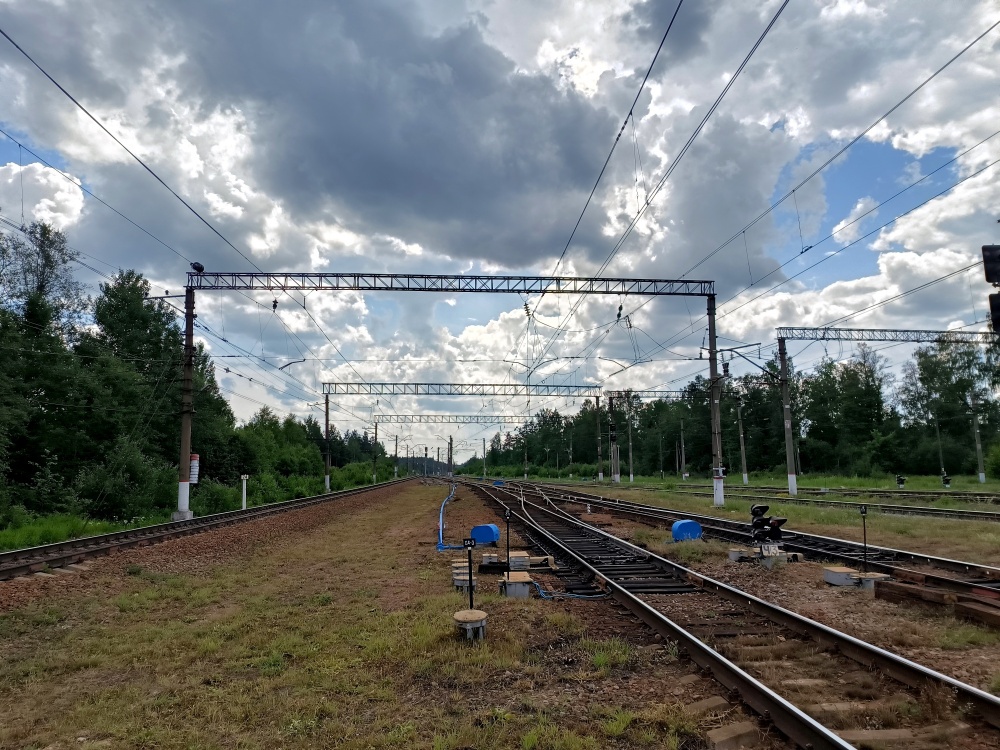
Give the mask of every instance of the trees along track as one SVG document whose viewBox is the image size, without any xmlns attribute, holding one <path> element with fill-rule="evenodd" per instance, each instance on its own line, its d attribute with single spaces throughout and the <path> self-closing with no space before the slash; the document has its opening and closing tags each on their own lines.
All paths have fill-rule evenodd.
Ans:
<svg viewBox="0 0 1000 750">
<path fill-rule="evenodd" d="M 510 490 L 465 481 L 481 497 L 511 511 L 512 520 L 531 544 L 574 568 L 661 635 L 679 644 L 688 656 L 799 746 L 815 748 L 851 748 L 853 742 L 880 742 L 879 730 L 856 729 L 881 722 L 896 709 L 907 715 L 900 718 L 915 745 L 951 732 L 939 746 L 950 747 L 962 725 L 953 719 L 971 709 L 994 729 L 1000 727 L 1000 700 L 990 694 L 679 565 L 580 521 L 553 505 L 543 489 L 521 484 L 523 498 Z M 941 711 L 945 696 L 954 697 L 954 708 Z M 913 712 L 911 704 L 919 702 L 911 693 L 920 693 L 921 708 Z"/>
<path fill-rule="evenodd" d="M 867 545 L 867 566 L 871 571 L 887 573 L 901 581 L 944 588 L 959 593 L 1000 600 L 1000 568 L 891 548 Z M 658 525 L 684 519 L 695 520 L 701 525 L 705 536 L 754 547 L 749 523 L 612 498 L 606 498 L 576 491 L 570 492 L 563 486 L 525 485 L 545 489 L 551 501 L 589 505 L 650 525 Z M 797 552 L 810 559 L 837 561 L 851 565 L 861 565 L 865 557 L 862 543 L 789 530 L 785 527 L 781 547 L 789 552 Z M 937 574 L 927 568 L 958 573 L 960 577 Z M 919 570 L 907 566 L 919 566 Z"/>
<path fill-rule="evenodd" d="M 62 567 L 93 557 L 108 554 L 115 550 L 152 544 L 229 525 L 353 496 L 374 490 L 393 486 L 412 479 L 404 478 L 383 483 L 309 497 L 209 515 L 182 521 L 176 521 L 106 534 L 80 538 L 36 547 L 0 552 L 0 581 L 49 569 Z"/>
</svg>

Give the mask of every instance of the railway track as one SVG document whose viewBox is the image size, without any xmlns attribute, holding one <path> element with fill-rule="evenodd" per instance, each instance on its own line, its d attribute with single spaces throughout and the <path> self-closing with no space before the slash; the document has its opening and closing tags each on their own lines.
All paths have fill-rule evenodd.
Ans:
<svg viewBox="0 0 1000 750">
<path fill-rule="evenodd" d="M 838 495 L 848 497 L 872 497 L 930 501 L 949 499 L 973 503 L 1000 504 L 1000 493 L 944 489 L 940 490 L 909 490 L 869 488 L 815 488 L 798 486 L 797 490 L 799 494 L 820 495 Z M 746 486 L 748 490 L 777 493 L 787 493 L 788 487 L 762 485 L 758 486 Z M 701 489 L 711 489 L 711 485 L 691 484 L 678 485 Z"/>
<path fill-rule="evenodd" d="M 908 551 L 868 545 L 866 557 L 862 543 L 783 529 L 782 547 L 787 551 L 798 553 L 809 559 L 837 561 L 853 566 L 861 566 L 864 559 L 869 570 L 886 573 L 899 581 L 945 589 L 956 593 L 993 600 L 1000 600 L 1000 568 Z M 544 489 L 549 499 L 560 502 L 588 505 L 646 524 L 657 526 L 684 519 L 693 519 L 701 525 L 705 536 L 752 547 L 750 524 L 742 522 L 617 499 L 610 499 L 578 492 L 567 493 L 564 487 L 551 488 L 546 485 L 522 485 L 526 487 Z"/>
<path fill-rule="evenodd" d="M 411 480 L 399 479 L 373 486 L 369 486 L 238 510 L 209 515 L 188 520 L 171 522 L 70 540 L 62 542 L 0 553 L 0 581 L 73 564 L 94 557 L 108 554 L 116 550 L 158 543 L 169 539 L 198 533 L 275 514 L 349 497 Z"/>
<path fill-rule="evenodd" d="M 814 749 L 864 747 L 902 740 L 911 747 L 961 747 L 963 732 L 993 735 L 1000 724 L 1000 699 L 976 688 L 673 563 L 570 516 L 555 506 L 538 490 L 524 486 L 523 498 L 503 489 L 468 482 L 474 493 L 503 509 L 509 508 L 521 534 L 544 553 L 557 557 L 563 567 L 571 566 L 577 590 L 585 585 L 599 587 L 663 637 L 677 643 L 691 659 L 799 746 Z M 969 747 L 980 745 L 971 737 Z"/>
<path fill-rule="evenodd" d="M 857 511 L 862 504 L 869 510 L 886 514 L 937 517 L 969 521 L 977 521 L 1000 522 L 1000 511 L 988 511 L 953 509 L 914 505 L 901 505 L 873 502 L 858 502 L 831 500 L 819 498 L 810 498 L 769 495 L 753 492 L 736 492 L 726 489 L 726 497 L 762 502 L 807 505 L 839 508 Z M 683 496 L 706 497 L 713 497 L 712 489 L 676 488 L 671 493 Z"/>
</svg>

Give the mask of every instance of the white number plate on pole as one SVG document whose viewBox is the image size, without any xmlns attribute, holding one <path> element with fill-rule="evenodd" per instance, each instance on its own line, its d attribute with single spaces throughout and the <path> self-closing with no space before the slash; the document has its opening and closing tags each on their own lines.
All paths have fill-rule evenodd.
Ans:
<svg viewBox="0 0 1000 750">
<path fill-rule="evenodd" d="M 761 552 L 763 557 L 775 557 L 779 555 L 780 551 L 779 545 L 775 544 L 762 544 L 761 547 Z"/>
</svg>

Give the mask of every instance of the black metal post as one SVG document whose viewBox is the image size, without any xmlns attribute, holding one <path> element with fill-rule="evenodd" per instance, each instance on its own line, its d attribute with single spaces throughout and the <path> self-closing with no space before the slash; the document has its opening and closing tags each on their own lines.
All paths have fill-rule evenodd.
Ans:
<svg viewBox="0 0 1000 750">
<path fill-rule="evenodd" d="M 509 574 L 510 570 L 509 560 L 510 552 L 510 538 L 509 534 L 510 528 L 510 509 L 508 508 L 505 513 L 506 527 L 506 570 Z"/>
<path fill-rule="evenodd" d="M 868 573 L 867 564 L 867 534 L 866 527 L 867 505 L 862 504 L 858 507 L 861 513 L 863 524 L 863 572 Z"/>
<path fill-rule="evenodd" d="M 469 609 L 474 610 L 474 596 L 473 573 L 472 567 L 473 563 L 472 556 L 472 547 L 468 546 L 468 573 L 469 595 Z"/>
</svg>

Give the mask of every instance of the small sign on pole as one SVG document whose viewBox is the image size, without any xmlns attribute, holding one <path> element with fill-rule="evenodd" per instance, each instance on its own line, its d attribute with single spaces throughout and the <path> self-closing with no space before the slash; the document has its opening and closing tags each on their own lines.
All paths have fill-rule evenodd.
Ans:
<svg viewBox="0 0 1000 750">
<path fill-rule="evenodd" d="M 198 483 L 198 480 L 200 468 L 200 464 L 199 455 L 192 453 L 190 456 L 190 464 L 189 481 L 192 485 Z"/>
</svg>

